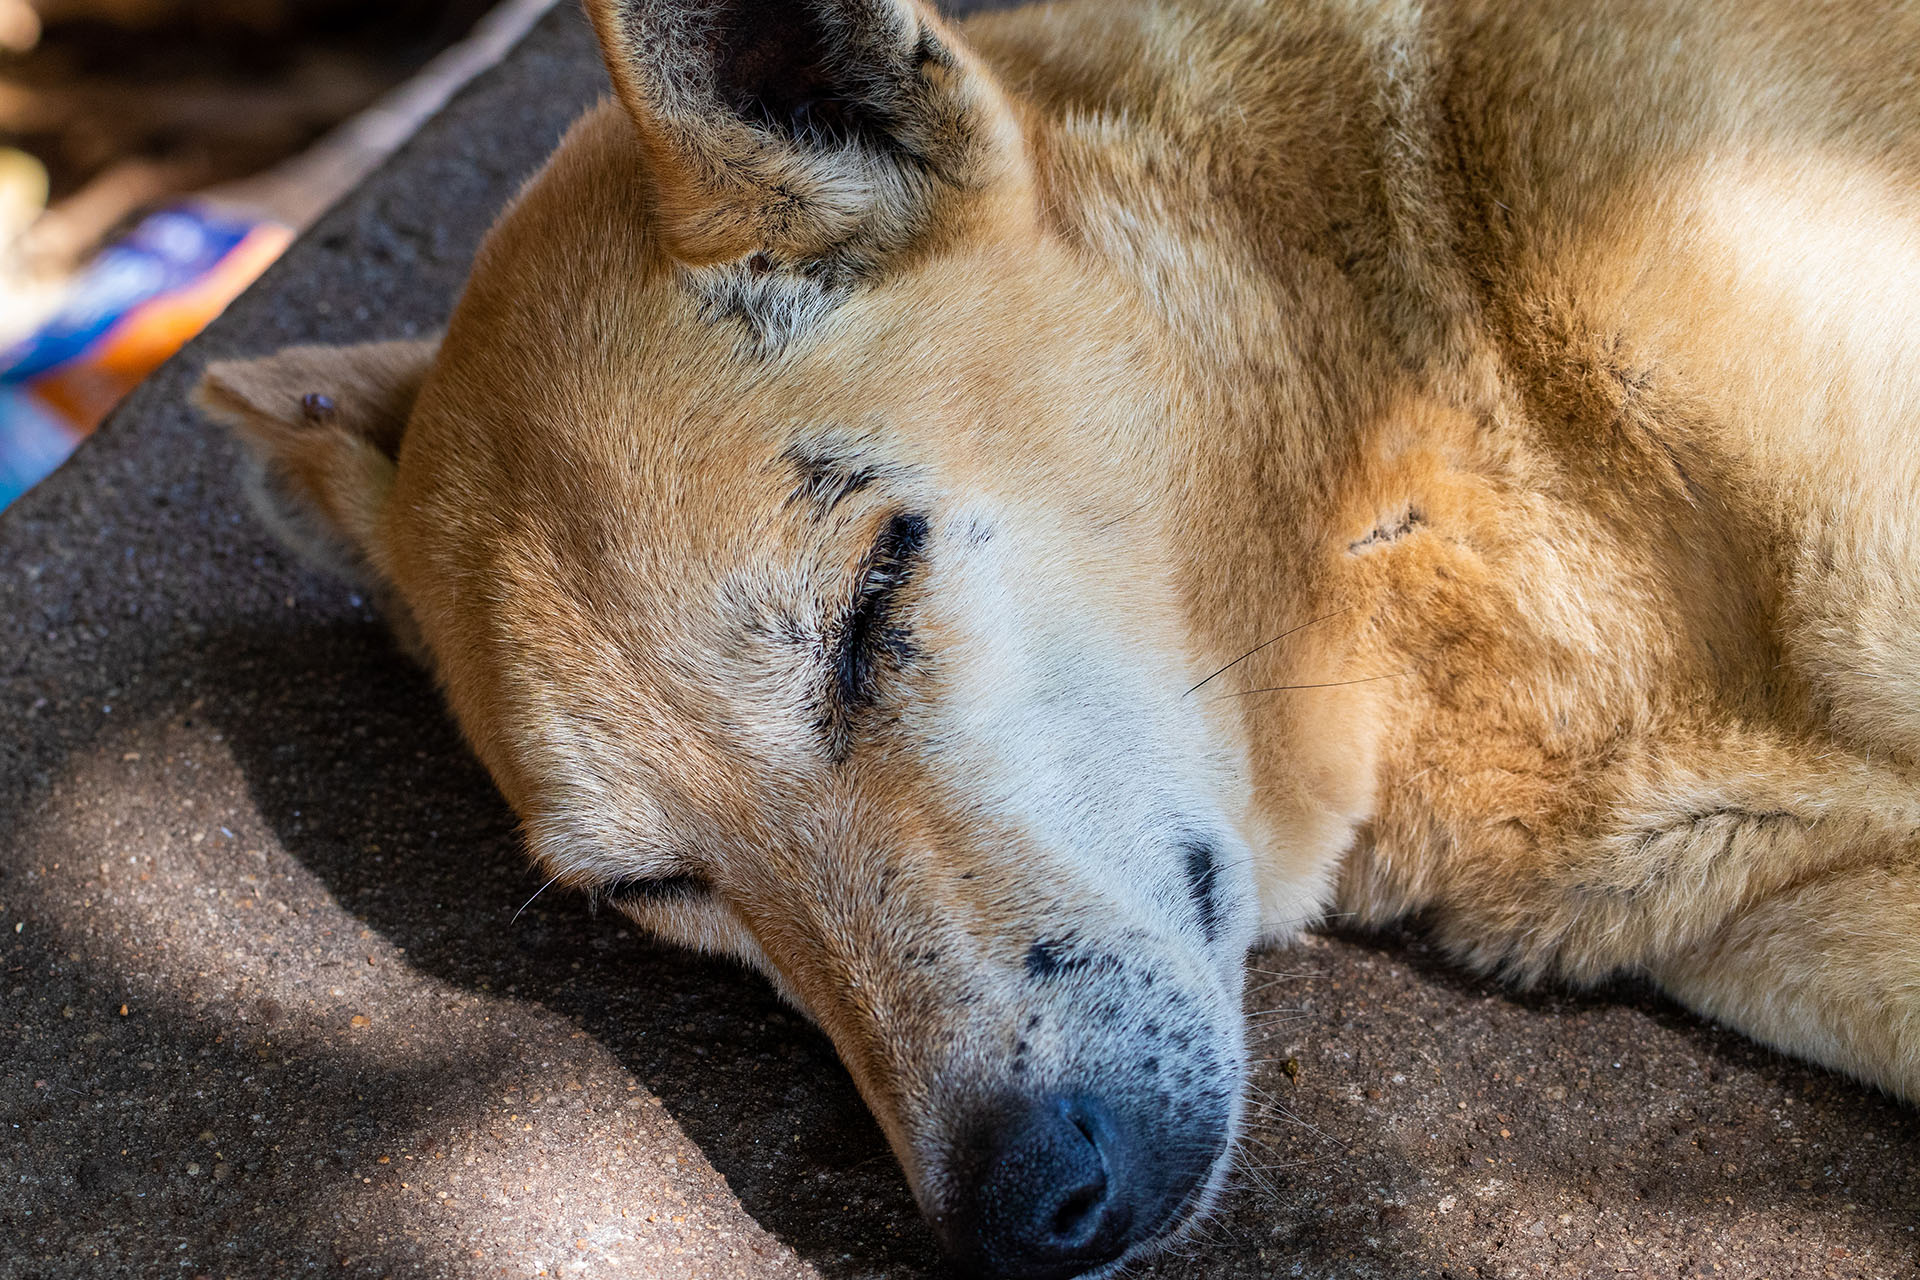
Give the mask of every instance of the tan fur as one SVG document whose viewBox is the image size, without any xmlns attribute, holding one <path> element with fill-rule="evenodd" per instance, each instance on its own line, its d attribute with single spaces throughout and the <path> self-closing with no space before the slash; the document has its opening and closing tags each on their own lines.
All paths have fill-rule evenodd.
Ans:
<svg viewBox="0 0 1920 1280">
<path fill-rule="evenodd" d="M 1019 967 L 1035 937 L 1115 938 L 1182 991 L 1237 1096 L 1239 949 L 1339 910 L 1379 923 L 1419 911 L 1464 962 L 1526 981 L 1637 973 L 1758 1038 L 1918 1100 L 1920 1091 L 1920 106 L 1920 12 L 1874 5 L 1579 3 L 1057 3 L 947 27 L 910 2 L 829 5 L 879 118 L 919 157 L 733 117 L 659 24 L 707 10 L 593 3 L 624 105 L 589 114 L 493 232 L 409 419 L 394 475 L 350 432 L 289 426 L 298 390 L 385 386 L 398 422 L 411 384 L 368 377 L 363 349 L 214 372 L 208 395 L 395 588 L 418 623 L 457 713 L 553 872 L 588 887 L 640 871 L 700 873 L 715 895 L 633 908 L 662 932 L 759 963 L 832 1034 L 939 1226 L 948 1116 L 1025 1048 L 1038 1074 L 1107 1076 L 1150 1035 L 1146 1013 L 1098 1029 L 1075 1009 L 1119 988 L 1087 975 L 1052 995 Z M 829 624 L 886 518 L 926 512 L 932 553 L 909 589 L 913 639 L 866 712 L 828 731 L 808 716 Z M 1187 829 L 1219 846 L 1235 906 L 1203 946 L 1163 851 Z M 869 477 L 837 501 L 803 490 L 792 459 L 815 452 Z M 940 52 L 917 70 L 899 59 L 924 34 Z"/>
</svg>

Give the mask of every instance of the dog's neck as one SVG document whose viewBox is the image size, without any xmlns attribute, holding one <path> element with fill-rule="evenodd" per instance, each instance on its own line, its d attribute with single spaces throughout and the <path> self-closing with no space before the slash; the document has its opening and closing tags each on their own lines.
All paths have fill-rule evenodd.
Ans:
<svg viewBox="0 0 1920 1280">
<path fill-rule="evenodd" d="M 1072 87 L 1053 80 L 1030 101 L 1032 132 L 1047 202 L 1065 235 L 1097 249 L 1163 327 L 1181 368 L 1168 442 L 1165 527 L 1182 582 L 1197 679 L 1265 645 L 1192 696 L 1218 699 L 1221 722 L 1245 738 L 1253 790 L 1253 841 L 1277 861 L 1263 881 L 1291 892 L 1262 906 L 1276 929 L 1307 916 L 1372 803 L 1383 699 L 1359 643 L 1373 610 L 1338 560 L 1373 528 L 1346 529 L 1355 504 L 1395 506 L 1391 493 L 1355 499 L 1365 462 L 1384 437 L 1420 429 L 1407 404 L 1472 396 L 1474 344 L 1455 319 L 1456 273 L 1435 249 L 1447 211 L 1429 167 L 1437 148 L 1420 133 L 1429 114 L 1415 33 L 1302 23 L 1274 28 L 1268 14 L 1249 30 L 1242 60 L 1220 68 L 1216 93 L 1188 67 L 1159 66 L 1145 29 L 1113 33 L 1138 44 L 1124 98 L 1076 101 Z M 1260 101 L 1285 105 L 1265 114 L 1245 110 Z"/>
</svg>

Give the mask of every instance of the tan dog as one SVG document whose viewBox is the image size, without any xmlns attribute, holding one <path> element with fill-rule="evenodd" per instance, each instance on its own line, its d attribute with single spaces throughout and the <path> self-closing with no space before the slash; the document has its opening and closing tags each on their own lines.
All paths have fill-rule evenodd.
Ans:
<svg viewBox="0 0 1920 1280">
<path fill-rule="evenodd" d="M 619 99 L 585 117 L 489 237 L 443 343 L 297 351 L 209 370 L 204 402 L 253 443 L 277 489 L 388 595 L 549 869 L 670 937 L 756 964 L 832 1036 L 950 1250 L 996 1276 L 1076 1275 L 1150 1248 L 1202 1209 L 1222 1174 L 1240 1106 L 1242 954 L 1336 909 L 1378 922 L 1421 910 L 1462 961 L 1525 981 L 1645 973 L 1700 1012 L 1911 1099 L 1920 1098 L 1920 84 L 1920 10 L 1863 4 L 1534 2 L 1067 3 L 945 25 L 917 0 L 591 0 Z"/>
</svg>

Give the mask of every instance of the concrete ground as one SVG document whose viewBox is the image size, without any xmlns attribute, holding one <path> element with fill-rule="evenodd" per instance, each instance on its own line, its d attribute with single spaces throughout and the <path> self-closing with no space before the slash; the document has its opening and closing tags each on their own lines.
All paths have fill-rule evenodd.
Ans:
<svg viewBox="0 0 1920 1280">
<path fill-rule="evenodd" d="M 741 971 L 657 947 L 557 890 L 537 899 L 509 815 L 441 712 L 431 683 L 394 652 L 363 600 L 291 563 L 248 515 L 233 483 L 234 447 L 187 410 L 184 393 L 206 359 L 302 341 L 348 341 L 423 332 L 441 320 L 488 218 L 603 84 L 583 23 L 561 11 L 332 215 L 202 339 L 141 390 L 71 464 L 0 519 L 0 1264 L 4 1277 L 921 1277 L 939 1270 L 898 1171 L 827 1043 Z M 1759 1049 L 1642 991 L 1516 995 L 1452 971 L 1411 935 L 1324 938 L 1254 959 L 1259 1108 L 1234 1192 L 1197 1238 L 1139 1275 L 1161 1277 L 1894 1277 L 1920 1274 L 1920 1116 L 1864 1089 Z"/>
</svg>

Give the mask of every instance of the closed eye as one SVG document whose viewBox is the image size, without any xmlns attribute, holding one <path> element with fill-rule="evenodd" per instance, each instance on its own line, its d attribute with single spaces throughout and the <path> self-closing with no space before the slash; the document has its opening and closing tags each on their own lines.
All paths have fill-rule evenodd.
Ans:
<svg viewBox="0 0 1920 1280">
<path fill-rule="evenodd" d="M 668 875 L 627 877 L 603 885 L 597 893 L 600 898 L 616 907 L 690 900 L 703 897 L 711 893 L 711 883 L 701 876 L 691 873 L 677 873 Z"/>
<path fill-rule="evenodd" d="M 902 512 L 891 517 L 861 563 L 852 596 L 838 620 L 832 646 L 835 702 L 843 713 L 872 703 L 877 665 L 889 655 L 899 660 L 910 656 L 905 629 L 893 623 L 895 597 L 912 577 L 930 528 L 924 515 Z"/>
</svg>

